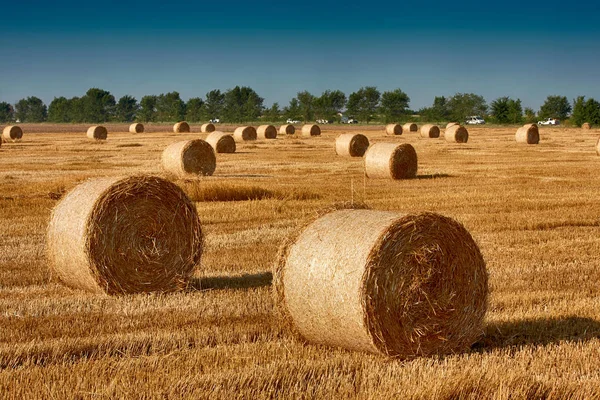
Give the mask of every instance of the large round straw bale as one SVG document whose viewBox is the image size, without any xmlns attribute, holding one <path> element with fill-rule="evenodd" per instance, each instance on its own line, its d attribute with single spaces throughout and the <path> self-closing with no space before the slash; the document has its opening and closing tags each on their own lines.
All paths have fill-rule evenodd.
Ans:
<svg viewBox="0 0 600 400">
<path fill-rule="evenodd" d="M 455 124 L 446 129 L 444 134 L 446 141 L 451 142 L 462 143 L 466 143 L 468 140 L 468 132 L 466 128 L 457 124 Z"/>
<path fill-rule="evenodd" d="M 100 126 L 92 126 L 88 128 L 87 133 L 87 137 L 91 139 L 102 140 L 106 140 L 107 138 L 107 133 L 108 135 L 107 129 L 103 126 L 98 125 Z"/>
<path fill-rule="evenodd" d="M 257 138 L 260 139 L 276 139 L 277 137 L 277 129 L 272 125 L 260 125 L 257 129 Z"/>
<path fill-rule="evenodd" d="M 446 125 L 445 129 L 447 129 L 454 125 L 459 125 L 459 123 L 455 122 L 450 122 Z"/>
<path fill-rule="evenodd" d="M 212 175 L 216 168 L 216 157 L 212 146 L 201 138 L 192 140 L 177 142 L 170 145 L 162 152 L 162 163 L 164 170 L 181 178 L 202 175 L 208 176 Z"/>
<path fill-rule="evenodd" d="M 321 130 L 319 126 L 315 124 L 305 124 L 302 128 L 302 135 L 305 136 L 320 136 L 321 134 Z"/>
<path fill-rule="evenodd" d="M 397 124 L 389 124 L 387 125 L 386 126 L 385 131 L 387 135 L 400 135 L 403 133 L 403 129 L 401 125 Z"/>
<path fill-rule="evenodd" d="M 416 123 L 405 123 L 403 126 L 403 131 L 410 132 L 416 132 L 418 131 L 418 127 Z"/>
<path fill-rule="evenodd" d="M 243 126 L 236 128 L 234 131 L 234 139 L 237 141 L 250 141 L 257 140 L 257 132 L 255 128 L 251 126 Z"/>
<path fill-rule="evenodd" d="M 587 122 L 586 122 L 582 124 L 582 129 L 586 129 L 587 130 L 591 129 L 591 124 Z"/>
<path fill-rule="evenodd" d="M 362 157 L 366 151 L 369 146 L 369 140 L 365 135 L 356 133 L 344 133 L 336 138 L 335 146 L 336 154 L 343 156 L 358 157 Z"/>
<path fill-rule="evenodd" d="M 214 132 L 216 129 L 214 124 L 210 123 L 206 123 L 201 125 L 201 132 L 203 133 L 207 133 Z"/>
<path fill-rule="evenodd" d="M 280 126 L 279 133 L 285 135 L 285 134 L 289 135 L 293 135 L 295 133 L 295 129 L 294 125 L 290 124 L 285 124 Z"/>
<path fill-rule="evenodd" d="M 163 292 L 177 290 L 185 287 L 201 257 L 203 236 L 196 208 L 179 187 L 163 179 L 152 176 L 134 176 L 125 178 L 102 178 L 89 180 L 79 185 L 64 197 L 53 210 L 47 233 L 47 254 L 52 269 L 61 280 L 69 286 L 97 293 L 119 294 L 145 292 Z"/>
<path fill-rule="evenodd" d="M 12 140 L 11 141 L 22 139 L 23 133 L 22 129 L 18 126 L 7 126 L 3 129 L 2 136 L 6 141 Z"/>
<path fill-rule="evenodd" d="M 274 278 L 274 292 L 277 306 L 286 325 L 309 342 L 402 358 L 447 354 L 468 350 L 481 334 L 483 320 L 487 309 L 488 279 L 485 262 L 477 245 L 467 230 L 459 223 L 450 218 L 433 213 L 411 214 L 371 210 L 337 210 L 324 215 L 310 224 L 293 240 L 289 240 L 280 250 Z"/>
<path fill-rule="evenodd" d="M 174 123 L 173 129 L 174 133 L 189 133 L 190 131 L 190 127 L 188 123 L 184 121 L 182 121 L 175 124 Z"/>
<path fill-rule="evenodd" d="M 416 177 L 418 165 L 417 154 L 413 146 L 409 144 L 383 143 L 377 143 L 368 148 L 365 154 L 365 171 L 368 178 L 376 178 L 407 179 Z"/>
<path fill-rule="evenodd" d="M 235 153 L 236 149 L 236 144 L 234 139 L 232 135 L 220 131 L 216 131 L 209 134 L 206 139 L 206 142 L 209 143 L 215 152 L 216 153 Z"/>
<path fill-rule="evenodd" d="M 533 144 L 538 144 L 540 139 L 539 132 L 537 124 L 526 124 L 518 129 L 515 135 L 516 142 L 520 143 Z"/>
<path fill-rule="evenodd" d="M 129 132 L 132 133 L 143 133 L 144 131 L 144 125 L 140 123 L 134 123 L 129 126 Z"/>
<path fill-rule="evenodd" d="M 420 136 L 424 138 L 439 138 L 440 134 L 440 130 L 438 126 L 436 125 L 431 124 L 427 124 L 422 126 L 420 132 Z"/>
</svg>

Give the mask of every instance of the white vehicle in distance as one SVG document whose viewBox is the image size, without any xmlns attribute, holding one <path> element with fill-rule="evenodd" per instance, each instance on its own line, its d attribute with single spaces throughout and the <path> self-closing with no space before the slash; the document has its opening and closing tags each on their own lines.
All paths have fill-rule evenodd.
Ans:
<svg viewBox="0 0 600 400">
<path fill-rule="evenodd" d="M 547 119 L 540 121 L 538 121 L 538 125 L 559 125 L 560 121 L 557 119 L 551 118 L 547 118 Z"/>
<path fill-rule="evenodd" d="M 468 116 L 466 119 L 465 123 L 467 124 L 474 125 L 485 124 L 485 120 L 481 117 L 479 116 Z"/>
<path fill-rule="evenodd" d="M 298 120 L 294 120 L 290 118 L 291 119 L 287 119 L 286 123 L 289 124 L 298 124 L 302 122 Z"/>
<path fill-rule="evenodd" d="M 209 122 L 212 123 L 220 123 L 220 119 L 218 118 L 212 118 L 214 119 L 210 119 Z"/>
</svg>

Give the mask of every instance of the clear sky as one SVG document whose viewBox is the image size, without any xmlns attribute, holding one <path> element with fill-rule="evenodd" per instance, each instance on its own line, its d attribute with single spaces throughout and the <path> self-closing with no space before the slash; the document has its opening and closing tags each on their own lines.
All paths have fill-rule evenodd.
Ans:
<svg viewBox="0 0 600 400">
<path fill-rule="evenodd" d="M 258 0 L 254 1 L 105 1 L 99 2 L 18 0 L 2 5 L 3 20 L 0 35 L 0 100 L 14 103 L 23 97 L 38 96 L 48 104 L 55 96 L 82 96 L 90 86 L 108 90 L 117 98 L 129 93 L 139 99 L 144 95 L 178 91 L 184 99 L 203 96 L 211 89 L 225 90 L 236 85 L 250 86 L 264 98 L 267 106 L 277 101 L 283 108 L 298 91 L 307 90 L 316 95 L 327 89 L 339 89 L 349 94 L 363 86 L 375 86 L 382 91 L 400 88 L 410 96 L 413 110 L 431 105 L 435 95 L 450 96 L 457 92 L 471 92 L 482 95 L 490 102 L 500 96 L 520 97 L 524 104 L 537 110 L 548 95 L 565 95 L 571 101 L 577 94 L 600 99 L 600 2 L 542 0 L 466 1 L 412 1 L 344 3 L 327 0 L 307 0 L 292 2 Z"/>
</svg>

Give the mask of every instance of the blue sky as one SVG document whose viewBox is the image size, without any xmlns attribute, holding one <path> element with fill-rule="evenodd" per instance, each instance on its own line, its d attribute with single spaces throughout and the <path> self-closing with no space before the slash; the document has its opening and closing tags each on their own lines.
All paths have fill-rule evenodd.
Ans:
<svg viewBox="0 0 600 400">
<path fill-rule="evenodd" d="M 561 94 L 572 100 L 577 94 L 600 99 L 600 4 L 588 2 L 531 1 L 477 2 L 473 1 L 385 2 L 342 3 L 326 0 L 289 3 L 269 1 L 225 2 L 105 1 L 87 5 L 70 1 L 49 2 L 22 0 L 3 5 L 3 28 L 0 37 L 0 101 L 14 102 L 33 94 L 48 103 L 56 96 L 81 96 L 89 87 L 100 87 L 119 97 L 129 93 L 139 99 L 144 95 L 178 91 L 184 99 L 204 96 L 209 90 L 244 85 L 254 88 L 264 99 L 267 106 L 277 101 L 283 107 L 298 91 L 307 90 L 316 95 L 327 89 L 339 89 L 348 94 L 364 86 L 376 86 L 382 91 L 400 88 L 410 96 L 412 109 L 431 105 L 435 95 L 450 96 L 458 92 L 473 92 L 484 96 L 488 102 L 500 96 L 520 98 L 524 105 L 538 109 L 548 95 Z"/>
</svg>

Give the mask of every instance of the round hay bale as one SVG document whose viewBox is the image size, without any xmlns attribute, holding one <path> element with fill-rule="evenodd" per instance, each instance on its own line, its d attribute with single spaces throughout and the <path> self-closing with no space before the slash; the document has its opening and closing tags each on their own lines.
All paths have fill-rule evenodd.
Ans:
<svg viewBox="0 0 600 400">
<path fill-rule="evenodd" d="M 397 124 L 388 124 L 387 126 L 386 124 L 385 133 L 388 135 L 400 135 L 403 133 L 403 129 L 401 125 Z"/>
<path fill-rule="evenodd" d="M 451 142 L 462 143 L 466 143 L 468 140 L 468 132 L 466 128 L 457 124 L 455 124 L 446 129 L 444 134 L 446 141 Z"/>
<path fill-rule="evenodd" d="M 143 133 L 144 131 L 144 125 L 140 123 L 134 123 L 129 126 L 129 132 L 132 133 Z"/>
<path fill-rule="evenodd" d="M 365 135 L 356 133 L 344 133 L 336 138 L 335 146 L 336 154 L 343 156 L 358 157 L 362 157 L 365 153 L 369 145 L 369 140 Z"/>
<path fill-rule="evenodd" d="M 403 125 L 403 131 L 410 132 L 416 132 L 418 131 L 418 127 L 416 123 L 407 123 Z"/>
<path fill-rule="evenodd" d="M 526 124 L 518 129 L 515 135 L 516 142 L 519 143 L 534 144 L 538 144 L 540 139 L 539 132 L 537 124 Z"/>
<path fill-rule="evenodd" d="M 383 143 L 377 143 L 368 148 L 365 154 L 365 171 L 368 178 L 376 178 L 407 179 L 416 177 L 418 166 L 417 154 L 413 146 L 409 144 Z"/>
<path fill-rule="evenodd" d="M 23 135 L 23 131 L 20 127 L 15 125 L 16 126 L 6 126 L 3 130 L 2 134 L 2 138 L 7 141 L 12 141 L 19 140 L 21 139 Z"/>
<path fill-rule="evenodd" d="M 280 250 L 274 276 L 274 297 L 284 323 L 308 342 L 367 352 L 405 359 L 422 356 L 450 354 L 468 350 L 482 333 L 483 321 L 487 309 L 488 279 L 485 262 L 476 243 L 464 226 L 450 218 L 434 213 L 408 214 L 363 209 L 333 211 L 312 222 L 294 240 L 289 240 Z"/>
<path fill-rule="evenodd" d="M 459 123 L 455 122 L 450 122 L 446 125 L 445 129 L 447 129 L 454 125 L 459 125 Z"/>
<path fill-rule="evenodd" d="M 235 140 L 232 135 L 220 131 L 216 131 L 209 134 L 206 139 L 206 142 L 209 143 L 215 152 L 216 153 L 235 153 L 236 149 L 236 145 Z"/>
<path fill-rule="evenodd" d="M 201 125 L 201 132 L 203 133 L 207 133 L 214 132 L 216 129 L 214 124 L 210 123 L 206 123 Z"/>
<path fill-rule="evenodd" d="M 178 186 L 161 178 L 152 176 L 135 176 L 124 178 L 103 178 L 89 180 L 79 185 L 61 199 L 53 210 L 47 233 L 47 254 L 51 268 L 65 285 L 97 293 L 120 294 L 146 292 L 166 292 L 185 288 L 202 254 L 203 237 L 201 226 L 195 206 Z"/>
<path fill-rule="evenodd" d="M 587 130 L 591 129 L 591 124 L 587 122 L 586 122 L 582 124 L 582 129 L 586 129 Z"/>
<path fill-rule="evenodd" d="M 173 129 L 174 133 L 189 133 L 190 131 L 190 127 L 188 123 L 184 121 L 182 121 L 175 124 L 174 123 Z"/>
<path fill-rule="evenodd" d="M 108 135 L 107 129 L 103 126 L 92 126 L 88 128 L 87 133 L 87 137 L 91 139 L 100 140 L 106 140 L 107 138 L 107 133 Z"/>
<path fill-rule="evenodd" d="M 295 133 L 295 129 L 294 125 L 290 124 L 285 124 L 280 126 L 279 133 L 283 135 L 292 135 Z"/>
<path fill-rule="evenodd" d="M 260 125 L 257 129 L 257 138 L 260 139 L 276 139 L 277 137 L 277 130 L 275 126 L 271 125 Z"/>
<path fill-rule="evenodd" d="M 234 134 L 234 139 L 239 142 L 244 141 L 252 141 L 257 140 L 257 132 L 255 128 L 251 126 L 243 126 L 235 129 Z"/>
<path fill-rule="evenodd" d="M 201 138 L 192 140 L 177 142 L 170 145 L 162 152 L 162 163 L 164 170 L 181 178 L 200 175 L 209 176 L 213 174 L 216 168 L 216 157 L 212 146 Z"/>
<path fill-rule="evenodd" d="M 321 134 L 321 130 L 319 126 L 315 124 L 304 124 L 302 128 L 302 136 L 320 136 Z"/>
<path fill-rule="evenodd" d="M 431 124 L 427 124 L 422 126 L 420 132 L 420 136 L 424 138 L 439 138 L 440 134 L 440 130 L 438 126 L 436 125 Z"/>
</svg>

